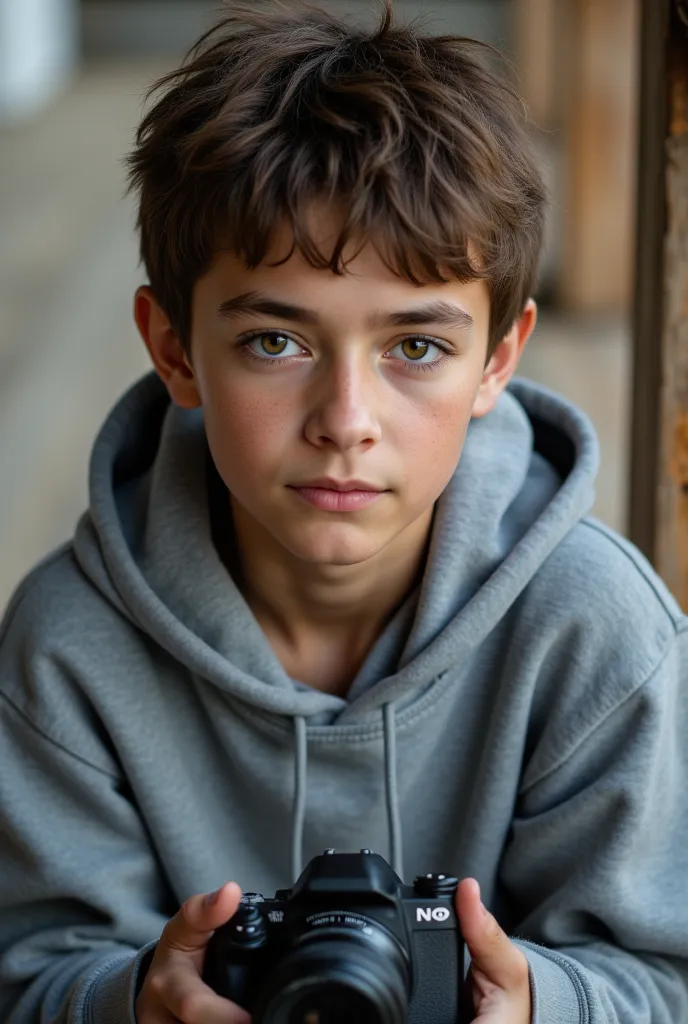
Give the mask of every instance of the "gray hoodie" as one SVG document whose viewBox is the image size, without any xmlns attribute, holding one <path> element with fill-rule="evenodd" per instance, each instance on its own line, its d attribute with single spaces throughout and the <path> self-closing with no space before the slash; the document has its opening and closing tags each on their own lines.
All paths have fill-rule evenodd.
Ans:
<svg viewBox="0 0 688 1024">
<path fill-rule="evenodd" d="M 457 471 L 436 506 L 425 575 L 378 639 L 344 700 L 288 678 L 216 551 L 209 521 L 214 476 L 199 412 L 174 408 L 157 378 L 150 374 L 119 401 L 94 444 L 89 505 L 73 540 L 45 560 L 22 582 L 6 613 L 0 646 L 0 1021 L 4 1024 L 130 1024 L 141 961 L 183 899 L 231 880 L 268 894 L 288 885 L 302 864 L 328 846 L 347 851 L 369 846 L 391 859 L 407 879 L 432 869 L 478 878 L 490 908 L 529 958 L 535 1024 L 681 1024 L 688 1020 L 688 621 L 637 549 L 589 515 L 598 448 L 590 422 L 563 399 L 524 381 L 515 381 L 487 417 L 471 422 Z"/>
</svg>

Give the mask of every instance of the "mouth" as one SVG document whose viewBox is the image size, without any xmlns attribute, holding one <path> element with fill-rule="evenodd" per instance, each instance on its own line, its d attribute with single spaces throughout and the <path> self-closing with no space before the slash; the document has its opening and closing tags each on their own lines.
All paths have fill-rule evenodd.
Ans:
<svg viewBox="0 0 688 1024">
<path fill-rule="evenodd" d="M 329 490 L 339 492 L 345 492 L 382 493 L 385 489 L 371 483 L 356 479 L 341 481 L 330 478 L 320 478 L 301 484 L 291 485 L 295 490 L 306 489 L 316 489 Z"/>
<path fill-rule="evenodd" d="M 385 490 L 365 481 L 354 480 L 340 481 L 329 478 L 322 478 L 305 484 L 293 485 L 289 487 L 300 499 L 309 505 L 325 512 L 354 512 L 362 510 L 381 498 Z"/>
</svg>

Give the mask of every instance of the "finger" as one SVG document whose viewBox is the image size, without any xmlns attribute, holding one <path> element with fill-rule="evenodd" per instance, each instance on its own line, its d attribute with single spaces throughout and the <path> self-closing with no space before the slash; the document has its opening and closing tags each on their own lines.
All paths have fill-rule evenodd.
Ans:
<svg viewBox="0 0 688 1024">
<path fill-rule="evenodd" d="M 484 974 L 491 983 L 507 991 L 528 985 L 528 964 L 523 952 L 509 939 L 492 914 L 481 903 L 479 883 L 474 879 L 464 879 L 459 885 L 456 895 L 456 907 L 462 935 L 470 953 L 473 966 Z"/>
<path fill-rule="evenodd" d="M 145 1010 L 141 1011 L 138 1007 L 138 1002 L 136 1009 L 136 1024 L 179 1024 L 179 1020 L 157 1002 L 154 1010 L 150 1011 Z"/>
<path fill-rule="evenodd" d="M 158 996 L 176 1020 L 186 1024 L 250 1024 L 250 1015 L 242 1008 L 218 995 L 201 980 L 189 961 L 180 960 L 174 964 L 174 969 L 160 975 Z"/>
<path fill-rule="evenodd" d="M 196 895 L 187 899 L 178 912 L 167 924 L 163 930 L 158 946 L 159 952 L 178 952 L 188 954 L 202 954 L 213 932 L 228 921 L 236 912 L 241 896 L 241 891 L 237 883 L 231 882 L 220 887 L 216 892 L 205 895 Z"/>
</svg>

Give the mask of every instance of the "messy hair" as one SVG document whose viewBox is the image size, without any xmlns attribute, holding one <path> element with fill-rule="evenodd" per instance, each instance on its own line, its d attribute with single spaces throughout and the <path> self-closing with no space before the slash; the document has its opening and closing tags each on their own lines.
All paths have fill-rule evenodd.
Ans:
<svg viewBox="0 0 688 1024">
<path fill-rule="evenodd" d="M 227 0 L 218 23 L 192 47 L 181 66 L 155 83 L 148 94 L 159 98 L 141 121 L 128 162 L 130 190 L 137 192 L 141 255 L 152 289 L 186 350 L 190 347 L 192 289 L 220 249 L 230 249 L 251 270 L 265 261 L 277 223 L 287 221 L 294 246 L 315 267 L 345 273 L 347 245 L 373 244 L 390 270 L 416 284 L 486 279 L 491 295 L 489 356 L 522 311 L 534 287 L 542 241 L 545 189 L 531 150 L 522 102 L 489 63 L 489 46 L 461 36 L 425 36 L 415 23 L 397 24 L 390 0 L 380 0 L 380 21 L 371 32 L 302 0 Z M 316 199 L 334 203 L 341 214 L 341 230 L 330 252 L 320 252 L 308 231 L 307 207 Z"/>
</svg>

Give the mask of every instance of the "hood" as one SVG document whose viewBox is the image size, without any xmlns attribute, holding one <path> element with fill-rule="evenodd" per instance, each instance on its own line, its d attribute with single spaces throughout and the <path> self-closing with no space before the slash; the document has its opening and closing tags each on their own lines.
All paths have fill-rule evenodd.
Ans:
<svg viewBox="0 0 688 1024">
<path fill-rule="evenodd" d="M 172 404 L 164 386 L 153 372 L 136 383 L 113 408 L 95 442 L 90 463 L 90 508 L 79 523 L 75 541 L 76 560 L 94 585 L 124 615 L 194 673 L 262 711 L 312 719 L 349 721 L 393 702 L 399 705 L 425 689 L 451 664 L 481 643 L 518 597 L 553 549 L 593 504 L 599 447 L 591 424 L 581 412 L 556 393 L 516 378 L 488 415 L 470 422 L 458 467 L 436 505 L 428 557 L 421 584 L 398 611 L 370 653 L 345 699 L 321 692 L 287 676 L 217 552 L 211 535 L 208 476 L 212 472 L 201 410 L 183 410 Z"/>
<path fill-rule="evenodd" d="M 377 640 L 344 700 L 288 677 L 214 547 L 211 522 L 211 488 L 218 479 L 209 455 L 201 410 L 184 410 L 173 405 L 157 376 L 151 373 L 130 389 L 108 417 L 94 445 L 90 470 L 90 507 L 78 526 L 73 550 L 84 573 L 114 607 L 195 675 L 260 711 L 292 717 L 294 732 L 294 793 L 292 815 L 292 872 L 295 879 L 301 871 L 308 771 L 308 726 L 355 724 L 375 714 L 382 717 L 386 806 L 392 865 L 403 878 L 402 840 L 397 785 L 396 712 L 420 697 L 452 666 L 460 664 L 495 628 L 559 542 L 591 507 L 599 451 L 589 420 L 561 397 L 523 380 L 515 380 L 487 416 L 470 422 L 459 464 L 435 507 L 427 562 L 420 585 L 407 598 Z"/>
</svg>

